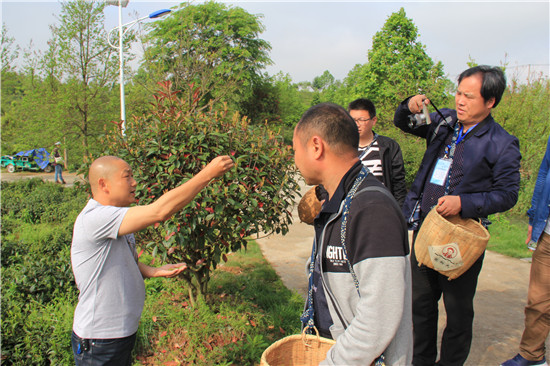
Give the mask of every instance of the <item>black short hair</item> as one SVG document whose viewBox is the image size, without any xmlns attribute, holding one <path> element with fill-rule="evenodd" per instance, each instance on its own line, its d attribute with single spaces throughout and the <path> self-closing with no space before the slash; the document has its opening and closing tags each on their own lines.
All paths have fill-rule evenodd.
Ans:
<svg viewBox="0 0 550 366">
<path fill-rule="evenodd" d="M 371 100 L 364 98 L 359 98 L 349 103 L 348 107 L 348 111 L 355 110 L 362 110 L 367 111 L 369 112 L 370 118 L 372 118 L 376 116 L 376 109 L 374 104 Z"/>
<path fill-rule="evenodd" d="M 486 65 L 480 65 L 468 69 L 464 71 L 459 75 L 458 80 L 459 85 L 464 78 L 472 76 L 476 74 L 481 74 L 482 78 L 481 94 L 485 102 L 492 98 L 496 99 L 493 106 L 494 109 L 498 105 L 506 88 L 506 78 L 503 70 L 499 67 L 494 67 Z"/>
<path fill-rule="evenodd" d="M 321 137 L 333 148 L 342 152 L 354 150 L 357 151 L 359 142 L 359 134 L 357 125 L 353 119 L 346 110 L 342 107 L 333 103 L 322 103 L 309 108 L 303 115 L 297 125 L 296 130 L 301 133 L 300 137 L 302 141 L 306 141 L 312 136 L 317 134 Z"/>
</svg>

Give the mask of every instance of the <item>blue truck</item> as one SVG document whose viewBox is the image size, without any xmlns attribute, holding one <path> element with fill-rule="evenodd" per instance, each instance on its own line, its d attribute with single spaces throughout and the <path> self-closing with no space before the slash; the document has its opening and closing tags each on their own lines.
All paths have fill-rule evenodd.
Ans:
<svg viewBox="0 0 550 366">
<path fill-rule="evenodd" d="M 48 173 L 53 171 L 53 168 L 49 161 L 50 153 L 44 148 L 40 148 L 19 152 L 13 155 L 5 155 L 0 157 L 0 166 L 7 169 L 8 172 L 12 173 L 18 170 L 28 170 L 35 171 L 42 170 Z"/>
</svg>

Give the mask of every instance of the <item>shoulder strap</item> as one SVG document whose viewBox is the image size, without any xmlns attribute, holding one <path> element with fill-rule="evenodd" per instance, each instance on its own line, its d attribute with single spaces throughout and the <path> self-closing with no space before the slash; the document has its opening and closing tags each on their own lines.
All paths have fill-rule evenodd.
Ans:
<svg viewBox="0 0 550 366">
<path fill-rule="evenodd" d="M 354 193 L 349 197 L 345 200 L 349 200 L 344 206 L 344 211 L 342 214 L 341 235 L 341 239 L 342 253 L 348 265 L 351 276 L 352 275 L 355 286 L 359 297 L 361 297 L 358 278 L 348 257 L 347 252 L 345 245 L 345 240 L 347 232 L 347 222 L 348 214 L 352 199 L 361 194 L 365 192 L 372 191 L 377 191 L 387 195 L 391 200 L 398 211 L 400 211 L 400 208 L 395 200 L 389 191 L 385 188 L 377 186 L 368 186 Z"/>
<path fill-rule="evenodd" d="M 379 192 L 389 197 L 395 209 L 399 212 L 401 212 L 401 208 L 393 196 L 386 188 L 378 186 L 368 186 L 360 190 L 355 193 L 352 198 L 354 198 L 357 196 L 366 192 L 372 192 L 374 191 Z M 345 259 L 348 265 L 351 274 L 353 278 L 356 289 L 360 298 L 359 282 L 347 255 L 347 251 L 345 247 L 345 238 L 347 231 L 347 226 L 343 223 L 342 227 L 341 238 L 341 243 L 343 250 L 344 259 Z M 343 216 L 343 221 L 347 219 L 347 214 Z"/>
</svg>

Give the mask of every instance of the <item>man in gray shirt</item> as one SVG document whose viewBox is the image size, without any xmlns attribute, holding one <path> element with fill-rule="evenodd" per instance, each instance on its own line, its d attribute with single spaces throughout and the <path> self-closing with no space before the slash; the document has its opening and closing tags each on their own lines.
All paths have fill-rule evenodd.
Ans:
<svg viewBox="0 0 550 366">
<path fill-rule="evenodd" d="M 169 264 L 155 268 L 138 262 L 134 233 L 158 222 L 164 221 L 186 205 L 213 179 L 219 177 L 233 167 L 233 162 L 229 156 L 220 156 L 216 158 L 194 177 L 178 187 L 166 193 L 153 203 L 145 206 L 129 206 L 135 202 L 136 183 L 129 165 L 122 159 L 112 156 L 104 156 L 94 161 L 90 167 L 89 178 L 93 197 L 79 215 L 75 223 L 71 251 L 71 261 L 76 283 L 80 293 L 73 324 L 72 345 L 76 365 L 131 365 L 131 355 L 145 298 L 145 289 L 143 278 L 156 277 L 175 277 L 185 269 L 185 263 Z"/>
</svg>

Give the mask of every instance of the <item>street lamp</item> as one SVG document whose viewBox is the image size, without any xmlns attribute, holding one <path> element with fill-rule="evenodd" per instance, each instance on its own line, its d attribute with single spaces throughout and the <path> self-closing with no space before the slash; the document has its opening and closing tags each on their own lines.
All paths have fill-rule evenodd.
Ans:
<svg viewBox="0 0 550 366">
<path fill-rule="evenodd" d="M 121 127 L 123 136 L 125 133 L 125 106 L 124 83 L 124 66 L 123 43 L 123 38 L 130 28 L 143 20 L 161 17 L 171 12 L 169 9 L 162 9 L 128 23 L 122 25 L 122 7 L 127 7 L 129 0 L 106 0 L 106 5 L 118 5 L 119 9 L 119 26 L 112 29 L 108 34 L 108 42 L 111 47 L 119 50 L 120 74 L 120 92 L 121 114 L 121 119 L 122 123 Z M 111 42 L 111 34 L 118 29 L 119 38 L 118 47 Z"/>
</svg>

